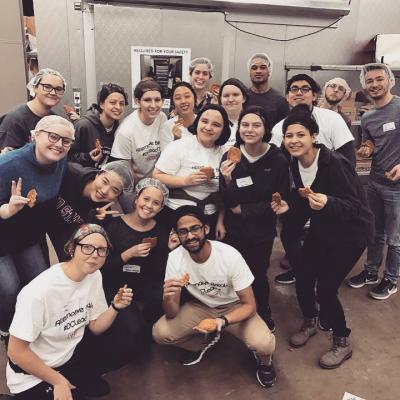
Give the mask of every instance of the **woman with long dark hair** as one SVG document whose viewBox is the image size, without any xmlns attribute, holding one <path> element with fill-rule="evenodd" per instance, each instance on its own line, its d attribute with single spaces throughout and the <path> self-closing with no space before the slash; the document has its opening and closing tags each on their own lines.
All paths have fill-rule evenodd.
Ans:
<svg viewBox="0 0 400 400">
<path fill-rule="evenodd" d="M 283 123 L 284 145 L 292 157 L 291 170 L 295 187 L 292 191 L 288 201 L 273 202 L 272 207 L 277 214 L 283 214 L 288 224 L 297 217 L 310 218 L 310 228 L 304 240 L 299 268 L 295 269 L 297 297 L 303 317 L 303 323 L 299 331 L 293 334 L 290 339 L 291 346 L 298 347 L 305 345 L 310 338 L 317 333 L 318 301 L 320 308 L 320 313 L 333 331 L 333 343 L 331 349 L 321 357 L 319 363 L 322 368 L 332 369 L 338 367 L 352 356 L 352 348 L 349 340 L 350 330 L 347 326 L 343 308 L 338 297 L 338 290 L 344 279 L 354 266 L 366 247 L 366 242 L 373 236 L 373 218 L 367 204 L 366 197 L 354 169 L 348 160 L 339 153 L 330 151 L 323 145 L 317 144 L 318 126 L 306 106 L 300 105 L 294 108 Z"/>
<path fill-rule="evenodd" d="M 219 166 L 222 156 L 226 150 L 224 146 L 230 135 L 229 119 L 225 110 L 219 105 L 210 104 L 201 109 L 191 129 L 193 134 L 180 140 L 171 142 L 162 153 L 154 168 L 153 177 L 165 184 L 170 190 L 170 196 L 166 206 L 160 215 L 166 227 L 171 228 L 173 223 L 174 211 L 182 205 L 198 205 L 203 209 L 209 220 L 211 231 L 211 237 L 215 237 L 215 228 L 217 220 L 219 206 L 218 185 Z"/>
</svg>

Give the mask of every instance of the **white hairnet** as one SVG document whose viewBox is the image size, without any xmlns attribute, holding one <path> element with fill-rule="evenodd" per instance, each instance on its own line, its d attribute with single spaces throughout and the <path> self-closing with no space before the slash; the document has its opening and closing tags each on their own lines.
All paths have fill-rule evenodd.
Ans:
<svg viewBox="0 0 400 400">
<path fill-rule="evenodd" d="M 163 196 L 163 206 L 166 204 L 169 196 L 169 191 L 167 187 L 162 183 L 158 180 L 153 178 L 145 178 L 141 180 L 140 180 L 136 186 L 135 191 L 136 197 L 138 197 L 142 190 L 148 187 L 153 187 L 158 189 L 162 192 Z"/>
<path fill-rule="evenodd" d="M 128 160 L 116 160 L 118 161 L 113 161 L 106 164 L 101 167 L 102 172 L 103 171 L 116 173 L 121 179 L 123 184 L 123 192 L 133 192 L 134 184 L 134 177 L 131 170 L 130 165 Z"/>
<path fill-rule="evenodd" d="M 348 99 L 351 93 L 351 89 L 348 84 L 344 79 L 339 77 L 336 77 L 326 82 L 323 88 L 322 95 L 324 99 L 325 97 L 325 95 L 326 89 L 329 85 L 334 84 L 341 86 L 345 88 L 345 93 L 343 99 L 340 101 L 342 102 Z"/>
<path fill-rule="evenodd" d="M 52 127 L 56 126 L 60 126 L 60 125 L 64 127 L 72 134 L 73 139 L 75 135 L 75 131 L 74 126 L 71 122 L 60 116 L 56 115 L 47 115 L 49 116 L 45 116 L 39 120 L 34 129 L 31 132 L 33 138 L 35 134 L 35 133 L 42 130 L 47 130 L 52 131 Z"/>
<path fill-rule="evenodd" d="M 66 82 L 63 76 L 57 71 L 50 68 L 46 68 L 39 70 L 39 72 L 28 82 L 27 86 L 26 86 L 28 90 L 31 97 L 35 97 L 35 92 L 34 90 L 38 85 L 43 77 L 47 75 L 55 75 L 59 77 L 63 82 L 64 90 L 66 87 Z"/>
<path fill-rule="evenodd" d="M 269 72 L 269 76 L 271 76 L 273 67 L 272 61 L 269 56 L 265 53 L 254 53 L 248 61 L 247 65 L 248 69 L 249 72 L 252 65 L 253 65 L 253 61 L 256 59 L 260 59 L 264 60 Z"/>
<path fill-rule="evenodd" d="M 367 88 L 366 87 L 365 78 L 366 73 L 372 70 L 376 70 L 379 69 L 384 70 L 387 75 L 389 79 L 389 88 L 391 89 L 395 84 L 395 78 L 393 73 L 388 65 L 381 63 L 368 63 L 370 64 L 365 64 L 362 69 L 360 75 L 360 82 L 363 89 Z"/>
<path fill-rule="evenodd" d="M 191 75 L 196 66 L 196 65 L 203 64 L 207 65 L 210 77 L 210 79 L 213 75 L 214 71 L 214 67 L 210 59 L 209 59 L 205 57 L 199 57 L 192 60 L 191 61 L 189 67 L 189 74 Z"/>
</svg>

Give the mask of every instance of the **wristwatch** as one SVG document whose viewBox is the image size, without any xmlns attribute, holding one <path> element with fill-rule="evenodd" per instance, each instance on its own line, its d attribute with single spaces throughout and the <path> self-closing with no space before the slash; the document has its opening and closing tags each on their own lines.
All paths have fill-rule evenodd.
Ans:
<svg viewBox="0 0 400 400">
<path fill-rule="evenodd" d="M 225 317 L 227 316 L 220 316 L 219 318 L 223 320 L 224 320 L 225 324 L 224 324 L 223 328 L 226 328 L 229 324 L 229 322 L 227 318 Z"/>
</svg>

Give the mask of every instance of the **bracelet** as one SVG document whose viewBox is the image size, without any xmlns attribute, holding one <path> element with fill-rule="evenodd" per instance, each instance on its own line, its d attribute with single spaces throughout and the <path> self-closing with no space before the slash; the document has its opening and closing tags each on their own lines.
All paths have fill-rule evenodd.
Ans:
<svg viewBox="0 0 400 400">
<path fill-rule="evenodd" d="M 224 320 L 225 323 L 223 328 L 227 328 L 225 327 L 229 326 L 229 322 L 227 318 L 225 317 L 227 316 L 220 316 L 219 318 L 223 320 Z"/>
<path fill-rule="evenodd" d="M 120 312 L 121 310 L 121 309 L 116 307 L 114 303 L 115 302 L 111 302 L 111 304 L 110 304 L 113 309 L 117 312 Z"/>
</svg>

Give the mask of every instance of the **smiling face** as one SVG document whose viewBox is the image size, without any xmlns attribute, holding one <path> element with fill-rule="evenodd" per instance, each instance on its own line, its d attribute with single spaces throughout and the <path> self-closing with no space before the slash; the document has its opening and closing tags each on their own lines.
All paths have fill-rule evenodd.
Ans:
<svg viewBox="0 0 400 400">
<path fill-rule="evenodd" d="M 190 89 L 184 86 L 179 86 L 174 92 L 173 96 L 173 100 L 176 112 L 179 116 L 183 116 L 187 114 L 192 114 L 195 105 L 194 102 L 194 98 L 193 94 Z"/>
<path fill-rule="evenodd" d="M 209 226 L 204 224 L 197 218 L 194 216 L 188 215 L 181 217 L 178 221 L 176 231 L 178 235 L 179 240 L 182 246 L 191 253 L 197 253 L 201 251 L 204 246 L 206 242 L 206 236 L 209 232 Z"/>
<path fill-rule="evenodd" d="M 144 93 L 141 99 L 135 99 L 136 104 L 139 106 L 139 116 L 142 122 L 146 125 L 151 125 L 160 113 L 161 109 L 163 105 L 163 101 L 160 91 L 151 90 Z"/>
<path fill-rule="evenodd" d="M 292 157 L 301 158 L 304 156 L 309 154 L 313 151 L 316 140 L 316 135 L 311 133 L 307 128 L 302 125 L 298 124 L 292 124 L 294 125 L 289 125 L 284 135 L 284 143 L 285 147 Z"/>
<path fill-rule="evenodd" d="M 269 75 L 269 71 L 265 59 L 256 58 L 252 60 L 250 68 L 250 79 L 254 85 L 259 85 L 264 83 L 268 81 Z"/>
<path fill-rule="evenodd" d="M 161 191 L 157 188 L 153 187 L 146 187 L 141 191 L 139 195 L 135 200 L 135 212 L 141 219 L 146 220 L 154 218 L 161 210 L 163 203 L 163 195 Z"/>
<path fill-rule="evenodd" d="M 50 87 L 60 89 L 64 89 L 64 84 L 61 78 L 52 74 L 43 76 L 38 85 L 34 88 L 35 94 L 34 101 L 39 103 L 43 107 L 50 109 L 58 104 L 62 98 L 64 94 L 57 94 L 54 89 L 49 93 L 45 91 L 43 85 L 47 85 L 44 87 Z"/>
<path fill-rule="evenodd" d="M 89 195 L 90 199 L 94 202 L 110 202 L 116 200 L 123 190 L 123 184 L 122 180 L 119 175 L 112 171 L 105 171 L 97 174 L 95 178 L 91 183 Z"/>
<path fill-rule="evenodd" d="M 289 104 L 292 108 L 299 104 L 305 104 L 311 109 L 313 103 L 316 99 L 316 95 L 312 91 L 310 84 L 304 80 L 294 81 L 291 85 L 287 94 L 287 100 Z"/>
<path fill-rule="evenodd" d="M 239 128 L 239 133 L 241 138 L 245 144 L 256 144 L 261 142 L 265 134 L 265 130 L 263 122 L 259 116 L 255 114 L 246 114 L 242 119 Z"/>
<path fill-rule="evenodd" d="M 106 117 L 108 119 L 116 121 L 120 120 L 123 116 L 124 111 L 125 107 L 125 100 L 124 96 L 120 93 L 114 92 L 107 97 L 104 102 L 100 103 L 100 106 L 103 111 L 102 112 Z"/>
<path fill-rule="evenodd" d="M 192 72 L 191 76 L 190 77 L 190 82 L 192 86 L 195 90 L 206 90 L 208 86 L 208 84 L 210 80 L 210 75 L 208 67 L 206 64 L 197 64 Z"/>
<path fill-rule="evenodd" d="M 92 233 L 82 239 L 76 247 L 73 256 L 73 260 L 75 265 L 77 265 L 81 272 L 85 275 L 92 274 L 103 266 L 107 257 L 100 257 L 96 249 L 91 255 L 84 254 L 84 249 L 82 249 L 82 245 L 90 245 L 99 248 L 98 247 L 107 248 L 107 242 L 103 235 L 99 233 Z"/>
<path fill-rule="evenodd" d="M 221 99 L 221 104 L 229 114 L 235 114 L 235 112 L 238 116 L 242 109 L 243 103 L 246 101 L 241 91 L 237 86 L 233 85 L 224 86 L 222 91 L 220 101 Z"/>
<path fill-rule="evenodd" d="M 369 96 L 374 100 L 380 100 L 390 93 L 390 84 L 389 77 L 383 69 L 376 69 L 369 71 L 365 74 L 365 78 L 366 90 Z"/>
<path fill-rule="evenodd" d="M 205 147 L 213 147 L 220 136 L 222 132 L 224 123 L 223 118 L 220 112 L 216 110 L 210 109 L 203 112 L 200 117 L 198 122 L 197 129 L 197 138 L 200 143 Z"/>
<path fill-rule="evenodd" d="M 62 143 L 62 138 L 74 139 L 73 133 L 64 126 L 62 125 L 55 124 L 45 129 L 47 131 L 40 131 L 36 132 L 34 137 L 35 145 L 35 154 L 37 161 L 41 164 L 49 164 L 57 162 L 64 158 L 67 154 L 71 147 L 70 145 L 64 146 Z M 49 140 L 49 132 L 55 134 L 50 136 L 59 136 L 61 139 L 54 143 Z"/>
</svg>

